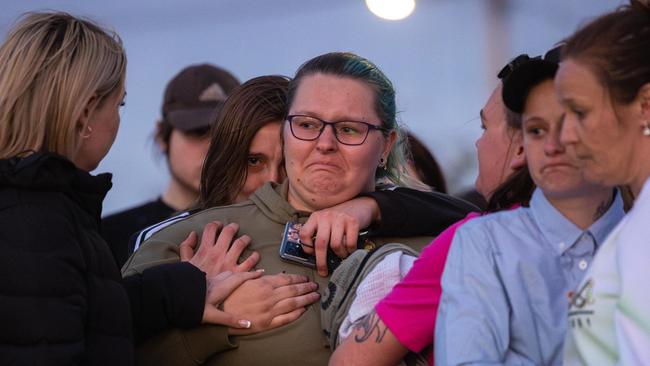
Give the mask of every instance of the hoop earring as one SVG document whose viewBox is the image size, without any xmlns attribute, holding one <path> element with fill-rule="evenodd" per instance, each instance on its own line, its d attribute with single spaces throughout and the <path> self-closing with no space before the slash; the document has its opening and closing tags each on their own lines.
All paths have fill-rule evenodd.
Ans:
<svg viewBox="0 0 650 366">
<path fill-rule="evenodd" d="M 645 122 L 642 132 L 644 136 L 650 137 L 650 124 L 649 122 Z"/>
<path fill-rule="evenodd" d="M 89 138 L 92 134 L 93 130 L 90 126 L 86 126 L 87 134 L 80 134 L 80 137 L 84 139 Z"/>
</svg>

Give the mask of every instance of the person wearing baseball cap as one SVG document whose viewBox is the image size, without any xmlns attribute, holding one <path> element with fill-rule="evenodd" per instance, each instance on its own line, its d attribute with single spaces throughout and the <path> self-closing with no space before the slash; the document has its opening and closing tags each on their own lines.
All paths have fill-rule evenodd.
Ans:
<svg viewBox="0 0 650 366">
<path fill-rule="evenodd" d="M 143 204 L 105 217 L 102 221 L 102 235 L 110 246 L 118 265 L 122 266 L 133 251 L 129 246 L 129 239 L 131 235 L 146 227 L 166 219 L 176 212 L 190 208 L 198 199 L 201 168 L 209 147 L 209 132 L 211 125 L 226 99 L 240 84 L 239 80 L 228 71 L 210 64 L 201 64 L 187 67 L 180 71 L 167 85 L 164 93 L 161 118 L 157 125 L 155 140 L 166 158 L 171 178 L 163 194 L 155 200 Z"/>
</svg>

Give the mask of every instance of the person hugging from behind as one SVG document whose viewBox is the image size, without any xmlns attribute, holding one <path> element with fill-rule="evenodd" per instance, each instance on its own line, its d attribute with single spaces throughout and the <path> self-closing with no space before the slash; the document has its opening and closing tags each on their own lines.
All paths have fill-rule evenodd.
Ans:
<svg viewBox="0 0 650 366">
<path fill-rule="evenodd" d="M 395 116 L 395 92 L 389 79 L 370 61 L 354 54 L 335 52 L 316 57 L 303 64 L 288 87 L 287 114 L 281 125 L 287 179 L 281 184 L 266 183 L 251 195 L 250 200 L 235 205 L 210 208 L 170 225 L 151 236 L 131 258 L 124 269 L 123 274 L 136 274 L 155 263 L 171 263 L 179 261 L 178 246 L 193 231 L 198 233 L 206 223 L 215 220 L 238 223 L 240 232 L 253 238 L 250 249 L 261 253 L 260 266 L 270 273 L 285 271 L 305 276 L 326 286 L 327 278 L 321 277 L 316 269 L 281 260 L 278 251 L 287 221 L 306 223 L 312 212 L 333 207 L 366 193 L 375 191 L 377 182 L 389 180 L 399 185 L 403 179 L 404 156 L 400 146 L 395 144 L 399 131 Z M 163 351 L 167 355 L 156 359 L 168 362 L 183 352 L 184 344 L 209 347 L 199 359 L 208 364 L 266 364 L 270 361 L 279 364 L 324 364 L 331 353 L 325 346 L 319 318 L 320 305 L 312 305 L 294 322 L 281 328 L 249 336 L 239 336 L 219 341 L 214 334 L 218 330 L 205 328 L 198 332 L 185 333 L 174 339 L 172 334 L 159 338 L 151 349 Z M 319 225 L 316 235 L 317 246 L 324 231 L 326 237 L 355 238 L 358 227 L 330 226 L 326 228 Z M 398 241 L 417 247 L 429 242 L 430 238 L 400 237 Z M 218 348 L 217 342 L 237 342 L 237 348 L 212 355 Z M 387 237 L 372 237 L 376 245 L 397 241 Z M 224 307 L 226 311 L 240 308 L 229 300 Z M 254 323 L 249 331 L 255 331 L 259 324 Z"/>
</svg>

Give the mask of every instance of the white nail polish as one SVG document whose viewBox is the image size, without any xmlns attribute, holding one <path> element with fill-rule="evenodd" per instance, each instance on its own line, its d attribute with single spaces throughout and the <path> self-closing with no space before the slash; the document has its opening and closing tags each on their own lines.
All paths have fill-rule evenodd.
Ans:
<svg viewBox="0 0 650 366">
<path fill-rule="evenodd" d="M 249 329 L 251 326 L 251 322 L 247 320 L 239 320 L 238 323 L 242 328 Z"/>
</svg>

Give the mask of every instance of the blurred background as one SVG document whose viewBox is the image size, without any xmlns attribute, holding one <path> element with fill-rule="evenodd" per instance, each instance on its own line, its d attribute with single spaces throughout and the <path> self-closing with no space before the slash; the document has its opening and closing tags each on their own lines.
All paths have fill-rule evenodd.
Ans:
<svg viewBox="0 0 650 366">
<path fill-rule="evenodd" d="M 385 20 L 371 13 L 363 0 L 186 0 L 182 1 L 142 0 L 81 1 L 3 0 L 0 16 L 0 32 L 3 38 L 17 18 L 25 12 L 39 10 L 58 10 L 89 17 L 118 32 L 124 43 L 128 56 L 126 105 L 122 111 L 122 122 L 115 145 L 95 172 L 112 172 L 114 185 L 105 202 L 104 215 L 158 197 L 167 182 L 167 166 L 152 140 L 156 120 L 159 118 L 164 86 L 179 70 L 191 64 L 209 62 L 230 70 L 242 81 L 263 74 L 292 75 L 301 63 L 314 56 L 331 51 L 352 51 L 368 58 L 380 66 L 396 86 L 400 123 L 422 140 L 434 154 L 444 170 L 450 192 L 455 193 L 472 187 L 476 173 L 474 141 L 481 133 L 478 113 L 497 81 L 496 74 L 507 61 L 519 53 L 540 54 L 572 32 L 582 23 L 621 4 L 620 0 L 418 0 L 411 15 L 401 20 Z"/>
</svg>

